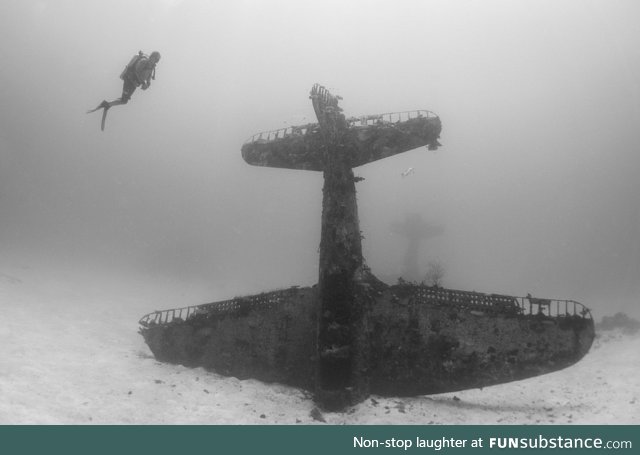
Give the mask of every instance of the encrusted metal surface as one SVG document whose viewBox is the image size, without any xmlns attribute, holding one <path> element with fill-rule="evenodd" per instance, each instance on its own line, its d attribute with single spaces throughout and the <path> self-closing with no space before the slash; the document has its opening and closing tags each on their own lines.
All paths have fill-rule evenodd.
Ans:
<svg viewBox="0 0 640 455">
<path fill-rule="evenodd" d="M 406 112 L 392 113 L 350 119 L 346 121 L 345 142 L 351 151 L 350 167 L 356 167 L 424 146 L 434 149 L 440 145 L 438 139 L 442 128 L 440 118 L 430 111 L 419 110 Z M 316 123 L 259 133 L 251 137 L 242 147 L 242 158 L 249 164 L 259 166 L 316 171 L 323 171 L 325 167 L 324 158 L 320 152 L 325 144 L 325 138 L 321 135 L 320 125 Z"/>
<path fill-rule="evenodd" d="M 572 365 L 587 353 L 595 335 L 591 314 L 585 306 L 572 300 L 541 299 L 455 290 L 404 283 L 374 290 L 375 300 L 367 316 L 366 340 L 369 353 L 366 374 L 372 392 L 384 395 L 403 395 L 436 393 L 497 384 L 551 372 Z M 206 368 L 219 373 L 244 378 L 253 378 L 315 390 L 317 377 L 316 320 L 319 305 L 317 287 L 293 288 L 206 304 L 150 313 L 140 320 L 140 331 L 158 360 Z"/>
</svg>

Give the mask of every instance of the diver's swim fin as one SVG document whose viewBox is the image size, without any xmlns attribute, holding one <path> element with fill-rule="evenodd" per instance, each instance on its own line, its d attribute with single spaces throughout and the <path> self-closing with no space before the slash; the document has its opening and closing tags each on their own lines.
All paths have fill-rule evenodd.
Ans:
<svg viewBox="0 0 640 455">
<path fill-rule="evenodd" d="M 91 113 L 96 111 L 102 108 L 107 108 L 107 110 L 110 106 L 109 103 L 105 100 L 104 100 L 95 108 L 91 110 L 88 110 L 87 113 Z"/>
<path fill-rule="evenodd" d="M 105 107 L 102 115 L 101 126 L 101 131 L 104 131 L 106 118 L 109 107 Z"/>
</svg>

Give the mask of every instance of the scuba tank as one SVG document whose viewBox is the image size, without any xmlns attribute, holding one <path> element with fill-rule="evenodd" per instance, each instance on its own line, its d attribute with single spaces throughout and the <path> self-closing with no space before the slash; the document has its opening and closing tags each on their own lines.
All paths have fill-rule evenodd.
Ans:
<svg viewBox="0 0 640 455">
<path fill-rule="evenodd" d="M 134 68 L 136 63 L 142 58 L 146 58 L 146 55 L 141 51 L 139 51 L 138 54 L 134 55 L 129 62 L 125 67 L 122 72 L 120 76 L 120 79 L 124 80 L 127 74 Z"/>
</svg>

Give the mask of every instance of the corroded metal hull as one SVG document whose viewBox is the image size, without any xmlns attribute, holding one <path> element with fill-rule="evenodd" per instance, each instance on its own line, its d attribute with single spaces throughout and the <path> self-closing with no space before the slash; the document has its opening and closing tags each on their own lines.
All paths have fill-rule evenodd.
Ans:
<svg viewBox="0 0 640 455">
<path fill-rule="evenodd" d="M 588 352 L 594 337 L 594 324 L 588 310 L 579 303 L 571 301 L 545 300 L 543 304 L 533 299 L 450 290 L 416 285 L 382 286 L 372 292 L 373 299 L 365 317 L 370 354 L 364 376 L 368 379 L 370 391 L 380 395 L 401 396 L 440 393 L 493 385 L 531 377 L 562 369 L 578 361 Z M 318 293 L 315 287 L 295 288 L 198 306 L 152 313 L 142 318 L 140 332 L 158 360 L 193 367 L 202 367 L 224 375 L 281 383 L 313 391 L 316 384 L 318 359 L 317 340 Z"/>
</svg>

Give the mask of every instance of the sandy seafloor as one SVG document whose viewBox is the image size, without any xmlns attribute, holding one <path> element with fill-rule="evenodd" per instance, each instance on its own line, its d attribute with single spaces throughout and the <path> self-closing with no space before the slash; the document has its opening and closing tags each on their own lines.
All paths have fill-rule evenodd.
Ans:
<svg viewBox="0 0 640 455">
<path fill-rule="evenodd" d="M 0 265 L 0 424 L 323 424 L 311 416 L 315 406 L 309 394 L 291 387 L 225 377 L 203 370 L 156 362 L 138 332 L 138 318 L 153 310 L 203 303 L 198 290 L 177 291 L 176 283 L 102 275 L 85 271 L 62 271 L 22 264 Z M 386 398 L 374 396 L 344 413 L 323 413 L 323 419 L 330 424 L 640 424 L 640 336 L 611 331 L 599 334 L 590 352 L 577 364 L 561 371 L 521 381 L 491 387 L 437 395 L 408 398 Z M 212 296 L 212 300 L 233 296 Z"/>
</svg>

